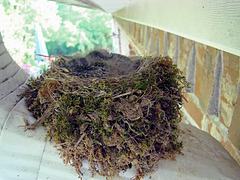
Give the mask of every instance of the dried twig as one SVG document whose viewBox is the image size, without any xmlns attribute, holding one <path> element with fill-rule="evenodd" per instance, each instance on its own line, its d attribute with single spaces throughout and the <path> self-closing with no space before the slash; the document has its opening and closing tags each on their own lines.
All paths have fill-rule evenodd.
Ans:
<svg viewBox="0 0 240 180">
<path fill-rule="evenodd" d="M 128 92 L 121 94 L 113 97 L 113 99 L 119 98 L 125 96 L 132 94 L 132 92 Z"/>
<path fill-rule="evenodd" d="M 75 149 L 86 135 L 86 133 L 83 133 L 80 137 L 76 144 L 74 145 Z"/>
<path fill-rule="evenodd" d="M 56 103 L 52 103 L 40 118 L 37 119 L 33 124 L 29 125 L 26 126 L 26 129 L 31 130 L 35 129 L 37 127 L 43 123 L 52 113 L 52 112 L 56 107 L 57 104 Z"/>
</svg>

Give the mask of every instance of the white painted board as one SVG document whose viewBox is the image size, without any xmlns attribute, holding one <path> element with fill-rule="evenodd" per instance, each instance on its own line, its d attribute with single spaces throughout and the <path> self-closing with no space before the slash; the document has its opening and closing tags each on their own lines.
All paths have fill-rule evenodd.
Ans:
<svg viewBox="0 0 240 180">
<path fill-rule="evenodd" d="M 240 0 L 234 0 L 186 0 L 139 0 L 114 13 L 114 15 L 125 20 L 134 22 L 152 27 L 184 37 L 206 45 L 208 45 L 227 52 L 240 56 Z"/>
</svg>

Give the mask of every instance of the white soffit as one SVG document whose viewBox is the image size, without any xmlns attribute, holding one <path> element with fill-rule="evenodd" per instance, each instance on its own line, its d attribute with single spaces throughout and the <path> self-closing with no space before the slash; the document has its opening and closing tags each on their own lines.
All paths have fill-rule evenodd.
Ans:
<svg viewBox="0 0 240 180">
<path fill-rule="evenodd" d="M 118 11 L 113 15 L 126 20 L 149 26 L 184 37 L 216 48 L 236 55 L 240 56 L 240 0 L 220 0 L 216 1 L 212 0 L 181 0 L 183 1 L 175 0 L 139 0 Z"/>
<path fill-rule="evenodd" d="M 96 8 L 101 9 L 107 12 L 112 13 L 121 9 L 132 3 L 138 0 L 49 0 L 52 1 L 58 2 L 62 3 L 72 5 L 89 8 Z"/>
<path fill-rule="evenodd" d="M 74 0 L 48 0 L 50 1 L 54 1 L 60 3 L 71 5 L 78 6 L 86 8 L 94 8 L 89 5 L 81 2 L 82 1 Z"/>
<path fill-rule="evenodd" d="M 90 1 L 94 2 L 104 9 L 107 12 L 112 13 L 121 9 L 136 1 L 137 3 L 137 0 L 92 0 Z"/>
</svg>

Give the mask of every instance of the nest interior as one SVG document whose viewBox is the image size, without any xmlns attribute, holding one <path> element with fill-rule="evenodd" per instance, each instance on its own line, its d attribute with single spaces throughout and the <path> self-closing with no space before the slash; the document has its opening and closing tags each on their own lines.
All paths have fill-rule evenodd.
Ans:
<svg viewBox="0 0 240 180">
<path fill-rule="evenodd" d="M 23 96 L 29 109 L 37 120 L 32 124 L 26 124 L 27 129 L 34 129 L 41 125 L 45 126 L 47 131 L 47 137 L 55 142 L 55 144 L 65 162 L 71 164 L 76 170 L 80 178 L 83 175 L 81 169 L 83 160 L 87 160 L 90 164 L 92 175 L 96 173 L 102 176 L 109 177 L 117 176 L 121 171 L 125 171 L 133 166 L 137 169 L 135 179 L 139 179 L 156 168 L 159 161 L 175 157 L 181 150 L 183 145 L 178 139 L 180 132 L 178 125 L 181 120 L 181 116 L 180 109 L 184 98 L 183 95 L 184 88 L 189 86 L 181 72 L 172 61 L 169 57 L 128 57 L 112 53 L 102 50 L 95 50 L 84 57 L 68 56 L 59 56 L 56 61 L 52 62 L 50 69 L 37 78 L 30 80 Z"/>
</svg>

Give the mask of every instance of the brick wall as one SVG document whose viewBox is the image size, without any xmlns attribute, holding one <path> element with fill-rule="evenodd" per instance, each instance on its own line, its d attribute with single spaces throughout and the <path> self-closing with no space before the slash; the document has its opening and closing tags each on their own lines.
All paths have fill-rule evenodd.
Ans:
<svg viewBox="0 0 240 180">
<path fill-rule="evenodd" d="M 240 57 L 212 47 L 160 30 L 155 28 L 116 18 L 115 18 L 120 28 L 129 39 L 131 43 L 131 47 L 135 48 L 137 52 L 141 52 L 141 54 L 162 55 L 167 55 L 173 58 L 174 61 L 178 66 L 191 84 L 190 93 L 186 94 L 186 98 L 188 102 L 184 102 L 183 115 L 184 113 L 183 121 L 191 124 L 203 130 L 208 132 L 220 142 L 236 160 L 240 165 L 240 153 L 239 149 L 240 145 L 240 132 L 238 132 L 238 128 L 234 128 L 230 126 L 240 127 L 240 118 L 233 114 L 239 114 L 240 109 L 236 108 L 237 100 L 239 94 L 240 74 Z"/>
</svg>

